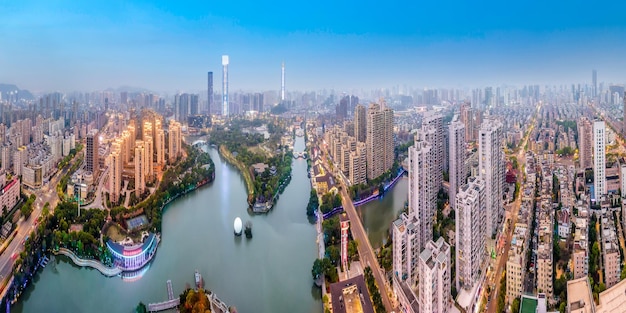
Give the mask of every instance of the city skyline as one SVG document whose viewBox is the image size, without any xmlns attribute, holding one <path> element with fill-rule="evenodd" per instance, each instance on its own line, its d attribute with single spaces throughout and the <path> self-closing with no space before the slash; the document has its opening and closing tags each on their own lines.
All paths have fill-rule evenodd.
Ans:
<svg viewBox="0 0 626 313">
<path fill-rule="evenodd" d="M 592 83 L 592 70 L 597 69 L 599 82 L 624 83 L 621 74 L 626 68 L 620 60 L 626 49 L 621 39 L 626 33 L 626 25 L 619 15 L 625 4 L 613 3 L 611 11 L 601 6 L 579 5 L 528 4 L 505 7 L 487 4 L 477 8 L 453 0 L 444 14 L 437 14 L 438 4 L 398 4 L 384 17 L 375 3 L 319 3 L 313 4 L 275 3 L 271 6 L 258 3 L 249 4 L 246 11 L 232 3 L 192 4 L 177 5 L 115 2 L 82 4 L 69 2 L 39 3 L 26 1 L 15 4 L 1 4 L 0 9 L 9 13 L 0 28 L 6 43 L 0 56 L 0 81 L 17 85 L 35 92 L 55 90 L 66 91 L 100 89 L 128 85 L 169 92 L 204 90 L 206 71 L 219 71 L 221 54 L 229 54 L 233 60 L 229 66 L 231 90 L 281 90 L 281 62 L 285 62 L 289 77 L 285 90 L 340 89 L 373 89 L 402 85 L 432 87 L 473 87 L 502 84 L 568 84 L 576 82 Z M 433 12 L 415 18 L 416 12 Z M 293 12 L 308 12 L 304 16 Z"/>
</svg>

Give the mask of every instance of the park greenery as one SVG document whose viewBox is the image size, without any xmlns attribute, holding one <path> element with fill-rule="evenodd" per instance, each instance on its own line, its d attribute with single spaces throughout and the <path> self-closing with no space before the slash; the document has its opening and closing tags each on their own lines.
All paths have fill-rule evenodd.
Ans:
<svg viewBox="0 0 626 313">
<path fill-rule="evenodd" d="M 313 189 L 311 189 L 310 194 L 309 201 L 307 207 L 307 216 L 314 216 L 317 209 L 318 209 L 319 205 L 319 200 L 317 194 L 317 192 Z"/>
<path fill-rule="evenodd" d="M 375 311 L 378 313 L 382 313 L 386 312 L 379 289 L 379 288 L 376 284 L 371 268 L 368 265 L 364 270 L 365 281 L 369 291 Z"/>
<path fill-rule="evenodd" d="M 332 263 L 332 262 L 327 256 L 322 259 L 315 259 L 312 269 L 312 274 L 314 281 L 324 276 L 327 282 L 331 283 L 336 282 L 339 280 L 338 274 L 336 268 Z"/>
<path fill-rule="evenodd" d="M 333 210 L 333 209 L 342 205 L 342 200 L 341 195 L 332 193 L 333 192 L 328 192 L 322 196 L 322 202 L 320 206 L 320 209 L 323 214 L 327 213 Z"/>
<path fill-rule="evenodd" d="M 79 217 L 76 203 L 62 202 L 56 206 L 54 214 L 50 215 L 49 204 L 45 204 L 40 218 L 35 230 L 24 242 L 25 249 L 20 254 L 14 265 L 14 274 L 15 282 L 11 291 L 12 295 L 20 293 L 39 267 L 39 261 L 44 255 L 48 255 L 51 251 L 63 247 L 70 249 L 81 258 L 99 260 L 106 265 L 110 265 L 112 260 L 110 254 L 100 241 L 100 230 L 104 223 L 107 212 L 98 209 L 82 210 Z M 71 224 L 82 224 L 83 231 L 70 231 Z"/>
<path fill-rule="evenodd" d="M 563 148 L 556 151 L 556 153 L 557 155 L 568 156 L 574 155 L 574 149 L 571 147 L 567 146 Z"/>
<path fill-rule="evenodd" d="M 58 196 L 61 200 L 65 198 L 65 193 L 68 183 L 70 180 L 72 174 L 78 169 L 81 164 L 83 159 L 83 155 L 79 155 L 78 159 L 74 162 L 70 168 L 66 173 L 60 180 L 58 185 L 57 186 L 57 192 Z"/>
<path fill-rule="evenodd" d="M 169 168 L 165 171 L 157 189 L 150 197 L 131 208 L 127 208 L 120 206 L 111 209 L 110 214 L 113 220 L 121 225 L 125 225 L 125 216 L 134 215 L 145 214 L 151 225 L 146 227 L 151 229 L 157 232 L 161 232 L 162 213 L 163 207 L 168 203 L 177 197 L 193 190 L 204 183 L 213 181 L 215 173 L 215 166 L 208 153 L 200 149 L 185 145 L 187 157 L 176 162 L 174 166 Z"/>
<path fill-rule="evenodd" d="M 216 126 L 211 133 L 210 142 L 220 146 L 220 151 L 230 163 L 234 165 L 242 172 L 250 195 L 249 200 L 250 206 L 257 202 L 264 203 L 273 200 L 276 195 L 282 193 L 291 178 L 291 171 L 292 155 L 287 152 L 287 147 L 281 146 L 281 138 L 286 129 L 278 121 L 257 119 L 253 120 L 238 119 L 233 121 L 226 127 Z M 266 125 L 269 138 L 265 139 L 261 133 L 256 133 L 250 129 Z M 251 166 L 258 163 L 266 164 L 267 168 L 262 173 L 256 173 Z"/>
</svg>

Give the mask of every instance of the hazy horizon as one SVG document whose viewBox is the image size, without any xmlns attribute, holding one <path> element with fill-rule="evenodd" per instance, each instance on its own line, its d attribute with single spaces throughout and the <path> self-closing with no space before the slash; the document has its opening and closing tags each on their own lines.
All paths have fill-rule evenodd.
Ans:
<svg viewBox="0 0 626 313">
<path fill-rule="evenodd" d="M 328 1 L 305 3 L 278 1 L 265 4 L 255 2 L 243 5 L 229 2 L 199 3 L 136 2 L 129 4 L 119 1 L 92 3 L 23 1 L 18 3 L 1 3 L 0 8 L 5 14 L 0 33 L 4 40 L 0 55 L 0 80 L 34 92 L 47 91 L 99 90 L 124 86 L 133 86 L 164 92 L 206 90 L 206 72 L 214 71 L 214 90 L 219 93 L 221 78 L 221 54 L 230 55 L 229 77 L 231 90 L 279 90 L 281 61 L 285 61 L 287 90 L 368 90 L 396 86 L 456 88 L 505 85 L 590 83 L 592 68 L 598 71 L 598 82 L 623 83 L 626 66 L 623 57 L 626 53 L 626 23 L 621 15 L 626 3 L 615 3 L 608 7 L 575 0 L 564 5 L 538 2 L 522 2 L 503 5 L 499 2 L 475 4 L 456 1 L 441 3 L 387 3 L 383 8 L 379 2 L 336 3 Z"/>
</svg>

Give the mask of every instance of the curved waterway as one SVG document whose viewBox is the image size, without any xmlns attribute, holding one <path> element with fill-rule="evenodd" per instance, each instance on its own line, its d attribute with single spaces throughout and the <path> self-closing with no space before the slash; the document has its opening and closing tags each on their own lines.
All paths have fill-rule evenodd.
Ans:
<svg viewBox="0 0 626 313">
<path fill-rule="evenodd" d="M 22 296 L 18 304 L 11 308 L 13 312 L 133 312 L 139 301 L 146 303 L 163 301 L 167 299 L 166 282 L 170 278 L 176 296 L 182 292 L 186 285 L 194 285 L 194 270 L 198 270 L 203 276 L 206 288 L 215 292 L 227 305 L 237 307 L 239 312 L 322 312 L 320 290 L 312 285 L 311 266 L 317 254 L 315 227 L 308 222 L 305 213 L 311 186 L 307 175 L 306 160 L 298 159 L 293 160 L 292 179 L 273 210 L 267 215 L 249 215 L 247 209 L 245 184 L 237 170 L 221 159 L 214 148 L 210 152 L 216 167 L 216 178 L 213 183 L 172 202 L 164 211 L 162 239 L 156 257 L 142 278 L 132 282 L 124 281 L 118 277 L 106 278 L 95 270 L 75 267 L 67 258 L 58 257 L 39 273 L 32 284 Z M 245 237 L 233 237 L 233 221 L 238 216 L 253 223 L 253 238 L 248 241 Z M 303 137 L 296 137 L 295 150 L 301 152 L 304 148 Z"/>
<path fill-rule="evenodd" d="M 368 234 L 368 238 L 373 248 L 377 249 L 384 245 L 387 241 L 390 227 L 392 222 L 397 219 L 405 204 L 408 199 L 408 178 L 402 177 L 397 182 L 381 199 L 378 199 L 359 206 L 356 209 L 361 219 L 364 228 Z"/>
</svg>

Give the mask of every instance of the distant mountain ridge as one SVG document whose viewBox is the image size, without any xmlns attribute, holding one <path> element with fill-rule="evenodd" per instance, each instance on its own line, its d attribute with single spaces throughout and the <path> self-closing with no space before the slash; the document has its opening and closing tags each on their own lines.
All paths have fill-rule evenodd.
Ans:
<svg viewBox="0 0 626 313">
<path fill-rule="evenodd" d="M 30 91 L 26 90 L 19 89 L 16 85 L 12 84 L 8 84 L 0 83 L 0 93 L 2 93 L 2 97 L 3 99 L 8 98 L 9 93 L 12 92 L 17 91 L 18 99 L 29 100 L 34 100 L 34 97 Z"/>
</svg>

